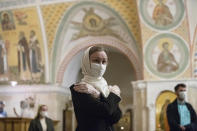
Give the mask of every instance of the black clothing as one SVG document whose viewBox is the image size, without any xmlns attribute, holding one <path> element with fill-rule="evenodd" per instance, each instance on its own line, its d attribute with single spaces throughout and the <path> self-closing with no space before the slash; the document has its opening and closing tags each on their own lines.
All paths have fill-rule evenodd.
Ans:
<svg viewBox="0 0 197 131">
<path fill-rule="evenodd" d="M 30 125 L 28 131 L 43 131 L 40 121 L 40 119 L 38 118 L 33 119 L 30 123 Z M 54 131 L 53 121 L 49 118 L 46 118 L 47 131 Z"/>
<path fill-rule="evenodd" d="M 180 118 L 178 110 L 178 107 L 177 98 L 173 103 L 169 104 L 167 108 L 167 117 L 170 129 L 170 131 L 182 131 L 180 127 L 179 128 L 180 122 Z M 183 126 L 186 128 L 186 131 L 197 131 L 197 117 L 195 112 L 191 104 L 190 104 L 186 102 L 187 103 L 185 103 L 190 113 L 191 119 L 191 123 L 188 125 Z"/>
<path fill-rule="evenodd" d="M 74 104 L 74 109 L 76 117 L 78 124 L 76 131 L 114 131 L 113 128 L 113 124 L 117 122 L 118 122 L 121 117 L 122 114 L 118 105 L 118 104 L 120 101 L 121 100 L 119 96 L 115 95 L 114 93 L 110 93 L 108 97 L 106 98 L 101 94 L 99 99 L 95 98 L 94 98 L 90 95 L 85 93 L 81 93 L 74 91 L 73 87 L 75 86 L 73 84 L 70 88 L 72 96 L 73 106 Z"/>
</svg>

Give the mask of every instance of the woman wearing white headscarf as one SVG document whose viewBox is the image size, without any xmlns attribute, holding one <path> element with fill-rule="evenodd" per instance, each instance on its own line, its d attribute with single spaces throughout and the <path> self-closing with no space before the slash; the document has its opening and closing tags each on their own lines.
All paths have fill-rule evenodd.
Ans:
<svg viewBox="0 0 197 131">
<path fill-rule="evenodd" d="M 108 59 L 107 55 L 105 51 L 102 47 L 89 47 L 85 52 L 83 57 L 82 60 L 82 72 L 84 76 L 80 83 L 73 85 L 70 87 L 71 91 L 74 108 L 75 113 L 78 125 L 76 131 L 114 131 L 113 128 L 113 124 L 117 122 L 118 122 L 121 117 L 122 114 L 119 107 L 120 97 L 120 90 L 118 86 L 109 86 L 103 76 L 107 67 Z"/>
</svg>

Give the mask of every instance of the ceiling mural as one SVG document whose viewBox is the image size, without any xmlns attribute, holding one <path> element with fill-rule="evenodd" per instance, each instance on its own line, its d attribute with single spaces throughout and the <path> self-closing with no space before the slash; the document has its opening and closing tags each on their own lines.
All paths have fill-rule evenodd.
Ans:
<svg viewBox="0 0 197 131">
<path fill-rule="evenodd" d="M 134 36 L 128 26 L 118 13 L 104 4 L 96 2 L 80 2 L 76 4 L 69 8 L 66 13 L 62 19 L 56 34 L 55 40 L 54 41 L 55 45 L 53 45 L 53 56 L 52 60 L 55 60 L 56 62 L 53 61 L 52 65 L 52 69 L 56 68 L 55 64 L 60 62 L 62 58 L 63 59 L 64 55 L 68 49 L 73 47 L 77 42 L 77 41 L 82 39 L 86 37 L 94 37 L 109 36 L 119 40 L 123 42 L 127 47 L 131 49 L 137 58 L 139 59 L 141 52 L 139 49 L 139 47 L 138 43 L 136 43 Z M 62 57 L 63 58 L 57 57 L 56 58 L 57 55 Z M 56 75 L 51 75 L 54 76 Z"/>
<path fill-rule="evenodd" d="M 123 20 L 124 18 L 124 20 L 136 41 L 136 43 L 138 46 L 139 50 L 143 49 L 142 48 L 141 33 L 140 22 L 138 12 L 136 0 L 124 0 L 120 1 L 114 0 L 100 0 L 98 1 L 102 2 L 110 8 L 111 8 L 115 11 L 120 15 Z"/>
<path fill-rule="evenodd" d="M 132 34 L 125 23 L 124 22 L 118 14 L 108 7 L 100 3 L 92 2 L 81 2 L 72 7 L 66 14 L 63 20 L 65 25 L 63 28 L 59 29 L 57 33 L 60 33 L 65 32 L 62 34 L 66 35 L 63 37 L 66 39 L 60 39 L 58 38 L 62 36 L 57 36 L 55 42 L 56 43 L 58 43 L 58 41 L 62 41 L 61 43 L 63 44 L 63 48 L 61 47 L 62 53 L 69 46 L 71 45 L 71 41 L 73 42 L 78 39 L 89 36 L 111 36 L 116 38 L 122 41 L 136 52 L 136 54 L 139 54 L 139 50 L 136 44 L 129 44 L 130 42 L 135 41 Z M 59 26 L 62 27 L 62 25 Z"/>
<path fill-rule="evenodd" d="M 112 29 L 114 26 L 118 24 L 115 19 L 114 17 L 109 16 L 109 17 L 105 19 L 100 16 L 99 15 L 95 13 L 95 9 L 93 8 L 88 8 L 90 9 L 83 8 L 84 13 L 85 13 L 82 19 L 83 19 L 81 23 L 80 22 L 72 21 L 70 22 L 73 24 L 73 28 L 74 28 L 80 32 L 78 32 L 73 34 L 73 38 L 72 36 L 71 41 L 74 40 L 80 39 L 80 38 L 88 36 L 105 36 L 107 35 L 115 37 L 124 42 L 125 42 L 121 36 Z"/>
<path fill-rule="evenodd" d="M 150 27 L 157 30 L 169 30 L 177 26 L 182 21 L 184 14 L 184 5 L 183 0 L 140 0 L 140 6 L 139 8 L 141 13 L 141 17 L 142 17 L 144 22 Z"/>
<path fill-rule="evenodd" d="M 0 83 L 3 83 L 7 81 L 17 81 L 20 83 L 37 83 L 44 82 L 45 61 L 42 36 L 40 28 L 39 18 L 38 17 L 36 8 L 23 8 L 25 9 L 20 9 L 4 11 L 0 12 L 0 68 Z"/>
<path fill-rule="evenodd" d="M 148 70 L 153 74 L 161 78 L 170 79 L 168 78 L 173 78 L 181 74 L 187 67 L 189 63 L 189 53 L 188 44 L 182 39 L 178 36 L 174 34 L 170 33 L 161 33 L 163 34 L 159 34 L 150 39 L 146 44 L 144 55 L 145 59 L 145 64 Z"/>
<path fill-rule="evenodd" d="M 66 11 L 73 3 L 71 2 L 67 3 L 65 3 L 45 5 L 41 6 L 42 14 L 44 22 L 45 29 L 46 33 L 48 49 L 49 57 L 51 54 L 52 49 L 53 45 L 53 42 L 56 35 L 56 31 L 60 22 L 62 17 Z"/>
<path fill-rule="evenodd" d="M 49 56 L 51 56 L 53 46 L 55 37 L 55 34 L 57 30 L 61 20 L 63 16 L 67 11 L 67 9 L 71 7 L 74 4 L 76 4 L 76 2 L 66 2 L 64 3 L 58 3 L 54 4 L 44 5 L 41 6 L 43 19 L 44 21 L 47 39 L 48 48 Z M 111 8 L 118 12 L 125 21 L 127 24 L 129 29 L 133 31 L 132 32 L 137 43 L 139 47 L 137 48 L 141 48 L 141 36 L 139 23 L 138 14 L 136 6 L 136 2 L 135 2 L 132 0 L 125 1 L 107 0 L 100 0 L 104 3 Z"/>
</svg>

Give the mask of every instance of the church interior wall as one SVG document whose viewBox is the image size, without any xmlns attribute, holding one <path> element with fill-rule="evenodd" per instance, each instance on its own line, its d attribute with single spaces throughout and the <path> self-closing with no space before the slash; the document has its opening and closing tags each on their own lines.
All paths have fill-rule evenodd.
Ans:
<svg viewBox="0 0 197 131">
<path fill-rule="evenodd" d="M 117 84 L 122 88 L 123 100 L 121 104 L 123 112 L 130 108 L 133 114 L 132 123 L 132 127 L 134 131 L 151 131 L 157 127 L 156 122 L 156 99 L 162 92 L 167 91 L 173 92 L 174 85 L 179 82 L 186 83 L 188 86 L 187 99 L 193 106 L 197 112 L 197 100 L 193 97 L 197 95 L 196 81 L 197 75 L 197 17 L 195 17 L 196 7 L 197 2 L 189 0 L 165 0 L 165 4 L 168 8 L 165 15 L 170 17 L 165 21 L 158 17 L 156 9 L 158 4 L 158 0 L 94 0 L 90 1 L 68 0 L 7 0 L 0 2 L 0 37 L 5 45 L 1 47 L 5 53 L 0 62 L 2 66 L 0 74 L 0 99 L 6 102 L 6 109 L 9 117 L 15 116 L 12 108 L 16 106 L 16 110 L 20 110 L 19 105 L 19 101 L 32 97 L 36 99 L 35 103 L 34 114 L 37 110 L 38 105 L 46 103 L 49 107 L 49 116 L 55 120 L 59 120 L 58 131 L 62 130 L 62 111 L 66 109 L 66 104 L 70 99 L 70 95 L 68 87 L 82 77 L 80 73 L 80 64 L 79 60 L 85 47 L 92 44 L 83 44 L 89 40 L 96 39 L 95 43 L 113 41 L 110 46 L 114 43 L 113 47 L 120 49 L 117 53 L 111 50 L 110 60 L 113 64 L 113 66 L 109 64 L 110 69 L 105 75 L 110 84 Z M 92 10 L 94 15 L 98 15 L 104 21 L 110 20 L 108 18 L 112 20 L 106 31 L 107 35 L 103 37 L 102 34 L 95 34 L 91 32 L 86 32 L 78 33 L 85 30 L 74 30 L 84 24 L 81 16 L 79 19 L 79 11 L 84 17 L 87 12 L 91 13 Z M 172 58 L 171 63 L 175 63 L 175 67 L 170 66 L 162 69 L 157 67 L 166 61 L 162 59 L 163 43 L 168 42 L 168 50 Z M 21 53 L 25 50 L 27 56 L 28 52 L 37 58 L 25 59 L 26 63 L 21 64 L 23 59 Z M 135 61 L 139 62 L 140 77 L 136 77 Z M 6 13 L 9 18 L 9 25 L 3 24 L 3 19 Z M 23 35 L 26 39 L 26 43 L 23 45 L 18 44 Z M 76 48 L 81 48 L 74 54 L 68 54 Z M 17 81 L 17 86 L 11 86 L 10 81 Z M 77 34 L 79 39 L 75 41 L 70 40 Z M 124 46 L 128 52 L 120 52 Z M 24 45 L 32 46 L 28 51 Z M 34 51 L 38 52 L 39 57 L 32 53 Z M 109 72 L 114 72 L 113 76 L 109 76 Z M 117 65 L 122 70 L 116 70 Z M 71 60 L 65 62 L 69 57 Z M 132 59 L 135 55 L 136 60 Z M 62 68 L 63 64 L 67 64 Z M 124 65 L 119 64 L 124 62 Z M 38 60 L 36 64 L 34 62 Z M 109 31 L 114 30 L 114 32 Z"/>
<path fill-rule="evenodd" d="M 132 91 L 132 87 L 130 83 L 130 81 L 135 81 L 136 79 L 135 73 L 133 68 L 131 64 L 128 60 L 124 55 L 117 52 L 110 52 L 108 56 L 109 56 L 109 63 L 108 68 L 104 76 L 108 82 L 108 84 L 113 85 L 117 85 L 120 87 L 122 94 L 122 100 L 120 104 L 122 110 L 125 111 L 128 109 L 131 109 L 132 105 L 133 105 L 132 100 L 133 97 L 131 93 Z M 117 71 L 117 66 L 120 69 L 118 70 Z"/>
<path fill-rule="evenodd" d="M 141 23 L 142 36 L 143 45 L 145 66 L 144 71 L 144 78 L 148 80 L 148 79 L 152 80 L 169 79 L 179 79 L 190 78 L 192 72 L 191 68 L 191 64 L 189 60 L 192 55 L 191 52 L 192 47 L 191 46 L 189 34 L 189 23 L 187 15 L 187 8 L 185 8 L 185 1 L 173 1 L 169 0 L 164 3 L 167 8 L 165 12 L 169 17 L 169 19 L 165 21 L 156 16 L 160 13 L 156 10 L 160 8 L 157 2 L 153 0 L 148 1 L 140 0 L 138 7 L 140 13 Z M 168 67 L 161 68 L 158 66 L 162 66 L 162 57 L 160 53 L 163 51 L 161 44 L 165 42 L 172 46 L 167 48 L 171 53 L 174 58 L 176 64 L 177 62 L 177 68 L 176 66 L 168 73 Z M 187 54 L 182 56 L 178 53 L 182 53 Z M 179 45 L 175 43 L 183 43 Z M 179 7 L 180 11 L 177 11 Z M 177 61 L 181 61 L 184 63 L 182 63 Z M 177 49 L 180 48 L 185 48 L 183 49 Z"/>
<path fill-rule="evenodd" d="M 5 102 L 5 110 L 7 111 L 8 117 L 21 117 L 22 110 L 21 109 L 20 105 L 21 101 L 25 101 L 27 108 L 25 108 L 25 112 L 23 113 L 23 117 L 28 118 L 34 118 L 37 114 L 38 107 L 41 105 L 47 105 L 49 109 L 48 116 L 54 120 L 57 120 L 59 123 L 56 130 L 61 130 L 62 127 L 61 127 L 63 115 L 63 110 L 67 109 L 66 104 L 69 102 L 70 98 L 70 94 L 69 90 L 66 90 L 59 87 L 43 85 L 24 85 L 16 86 L 18 85 L 14 86 L 5 86 L 0 88 L 0 99 Z M 17 114 L 20 116 L 18 116 L 14 113 L 14 109 L 15 107 Z M 33 106 L 30 105 L 34 104 L 33 105 Z M 61 103 L 66 103 L 64 104 Z"/>
</svg>

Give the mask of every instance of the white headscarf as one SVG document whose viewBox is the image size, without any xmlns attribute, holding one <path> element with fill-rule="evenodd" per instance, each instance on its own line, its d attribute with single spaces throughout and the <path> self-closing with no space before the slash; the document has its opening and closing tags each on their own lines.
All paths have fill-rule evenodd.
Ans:
<svg viewBox="0 0 197 131">
<path fill-rule="evenodd" d="M 84 76 L 82 80 L 80 81 L 91 85 L 93 86 L 93 87 L 99 91 L 106 97 L 108 96 L 110 92 L 109 89 L 107 82 L 103 77 L 97 77 L 91 76 L 91 70 L 90 63 L 91 65 L 90 61 L 89 57 L 90 59 L 89 52 L 91 47 L 90 46 L 87 50 L 86 48 L 84 55 L 82 59 L 82 73 Z"/>
</svg>

